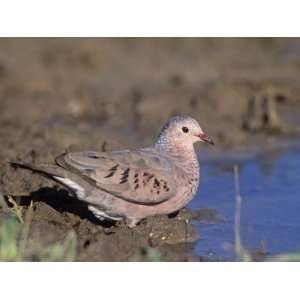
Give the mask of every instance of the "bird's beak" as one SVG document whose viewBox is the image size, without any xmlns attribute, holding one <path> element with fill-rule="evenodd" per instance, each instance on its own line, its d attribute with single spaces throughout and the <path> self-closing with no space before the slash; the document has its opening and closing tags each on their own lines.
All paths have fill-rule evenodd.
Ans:
<svg viewBox="0 0 300 300">
<path fill-rule="evenodd" d="M 210 143 L 208 144 L 214 145 L 214 143 L 211 137 L 204 133 L 202 133 L 196 136 L 200 138 L 199 139 L 203 142 Z"/>
</svg>

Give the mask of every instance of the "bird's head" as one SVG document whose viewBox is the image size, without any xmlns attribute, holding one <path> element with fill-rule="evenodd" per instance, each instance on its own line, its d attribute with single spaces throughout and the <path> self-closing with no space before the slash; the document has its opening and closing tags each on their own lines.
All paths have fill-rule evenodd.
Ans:
<svg viewBox="0 0 300 300">
<path fill-rule="evenodd" d="M 163 127 L 159 135 L 156 144 L 170 143 L 175 146 L 180 148 L 183 147 L 188 147 L 192 146 L 195 142 L 203 142 L 208 143 L 214 145 L 213 140 L 208 135 L 204 133 L 198 122 L 194 119 L 188 116 L 176 116 L 169 119 Z"/>
</svg>

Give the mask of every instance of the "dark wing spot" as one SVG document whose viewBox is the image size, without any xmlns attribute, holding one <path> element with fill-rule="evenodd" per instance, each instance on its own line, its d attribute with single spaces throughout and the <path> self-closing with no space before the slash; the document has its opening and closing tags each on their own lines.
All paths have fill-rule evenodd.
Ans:
<svg viewBox="0 0 300 300">
<path fill-rule="evenodd" d="M 144 171 L 143 176 L 149 176 L 149 173 L 145 172 Z"/>
<path fill-rule="evenodd" d="M 157 194 L 160 194 L 160 191 L 158 189 Z"/>
<path fill-rule="evenodd" d="M 162 183 L 163 181 L 163 188 L 168 192 L 170 190 L 168 186 L 166 181 L 163 180 Z"/>
<path fill-rule="evenodd" d="M 121 179 L 119 183 L 122 184 L 127 182 L 127 178 L 123 178 L 125 179 Z"/>
<path fill-rule="evenodd" d="M 112 172 L 105 176 L 104 178 L 108 178 L 113 176 L 115 172 L 116 171 L 112 171 Z"/>
<path fill-rule="evenodd" d="M 94 159 L 98 159 L 100 157 L 98 155 L 94 154 L 88 154 L 87 156 L 90 158 Z"/>
<path fill-rule="evenodd" d="M 127 168 L 122 174 L 122 176 L 120 180 L 120 184 L 127 182 L 129 174 L 130 168 Z"/>
<path fill-rule="evenodd" d="M 160 186 L 160 183 L 156 177 L 154 180 L 154 182 L 153 187 L 156 188 Z"/>
<path fill-rule="evenodd" d="M 137 178 L 138 177 L 138 173 L 135 173 L 134 177 Z"/>
<path fill-rule="evenodd" d="M 135 190 L 139 188 L 139 184 L 136 184 L 134 188 Z"/>
<path fill-rule="evenodd" d="M 115 172 L 119 166 L 119 164 L 117 164 L 110 169 L 108 170 L 110 171 L 114 171 Z"/>
<path fill-rule="evenodd" d="M 138 182 L 139 181 L 137 177 L 134 181 L 135 184 L 138 183 Z"/>
<path fill-rule="evenodd" d="M 153 174 L 151 175 L 147 178 L 147 182 L 148 182 L 155 176 Z"/>
<path fill-rule="evenodd" d="M 118 164 L 114 166 L 110 169 L 108 170 L 112 172 L 110 173 L 106 176 L 104 177 L 107 178 L 112 177 L 115 173 L 119 165 L 120 164 Z"/>
<path fill-rule="evenodd" d="M 127 168 L 122 174 L 123 176 L 127 176 L 128 177 L 130 169 L 131 168 Z"/>
</svg>

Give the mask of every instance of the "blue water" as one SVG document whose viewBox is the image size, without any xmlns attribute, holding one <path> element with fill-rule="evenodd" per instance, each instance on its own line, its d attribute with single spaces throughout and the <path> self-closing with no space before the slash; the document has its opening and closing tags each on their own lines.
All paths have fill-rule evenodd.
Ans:
<svg viewBox="0 0 300 300">
<path fill-rule="evenodd" d="M 237 164 L 240 169 L 240 186 L 242 198 L 241 219 L 241 238 L 244 247 L 253 250 L 263 248 L 271 254 L 300 251 L 300 147 L 296 145 L 287 148 L 277 147 L 267 150 L 239 153 L 231 153 L 201 158 L 201 179 L 198 194 L 188 207 L 198 209 L 203 207 L 216 209 L 217 213 L 223 216 L 227 220 L 216 224 L 204 224 L 194 221 L 194 226 L 198 229 L 200 238 L 195 247 L 194 251 L 198 255 L 215 259 L 230 260 L 234 259 L 234 228 L 235 200 L 233 170 L 233 165 Z"/>
</svg>

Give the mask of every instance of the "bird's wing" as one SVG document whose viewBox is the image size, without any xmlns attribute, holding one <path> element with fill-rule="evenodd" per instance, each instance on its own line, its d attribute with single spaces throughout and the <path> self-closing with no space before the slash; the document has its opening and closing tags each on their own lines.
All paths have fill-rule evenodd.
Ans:
<svg viewBox="0 0 300 300">
<path fill-rule="evenodd" d="M 60 155 L 56 160 L 57 164 L 71 171 L 81 175 L 84 178 L 89 181 L 102 190 L 106 192 L 130 202 L 147 205 L 154 205 L 166 201 L 176 194 L 177 187 L 174 177 L 174 165 L 170 160 L 153 150 L 142 149 L 133 151 L 127 150 L 123 151 L 103 152 L 95 152 L 91 151 L 79 152 L 72 152 Z"/>
</svg>

